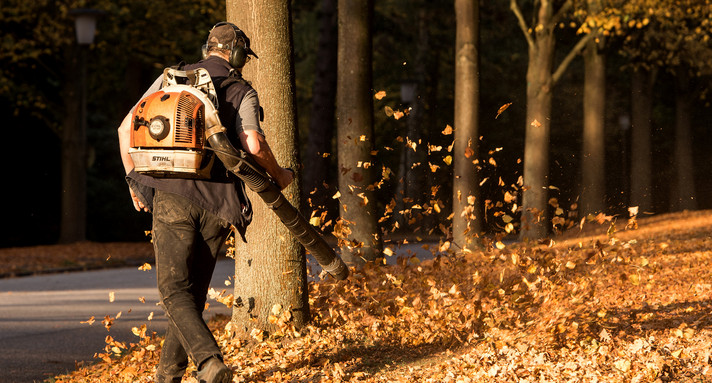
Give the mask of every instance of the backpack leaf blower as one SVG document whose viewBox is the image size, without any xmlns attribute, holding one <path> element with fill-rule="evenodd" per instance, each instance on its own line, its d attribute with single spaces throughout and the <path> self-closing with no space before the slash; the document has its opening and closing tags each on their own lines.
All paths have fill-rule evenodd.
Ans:
<svg viewBox="0 0 712 383">
<path fill-rule="evenodd" d="M 137 172 L 153 176 L 201 178 L 207 177 L 213 160 L 207 151 L 213 152 L 223 163 L 225 167 L 239 178 L 260 197 L 304 247 L 315 258 L 322 268 L 336 279 L 345 280 L 350 270 L 324 239 L 286 198 L 276 184 L 260 165 L 255 162 L 246 151 L 236 149 L 229 140 L 214 105 L 215 91 L 207 71 L 201 68 L 191 71 L 184 71 L 168 68 L 164 72 L 163 88 L 140 101 L 134 113 L 132 121 L 130 154 L 135 163 Z M 190 85 L 177 83 L 179 78 L 187 78 Z"/>
</svg>

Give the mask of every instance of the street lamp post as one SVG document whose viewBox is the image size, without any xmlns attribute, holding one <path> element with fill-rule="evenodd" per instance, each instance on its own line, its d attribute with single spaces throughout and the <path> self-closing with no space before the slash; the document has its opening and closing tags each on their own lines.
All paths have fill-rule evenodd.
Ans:
<svg viewBox="0 0 712 383">
<path fill-rule="evenodd" d="M 86 106 L 87 94 L 87 54 L 89 46 L 93 43 L 96 27 L 96 21 L 101 12 L 93 9 L 76 9 L 70 11 L 70 15 L 74 17 L 79 56 L 79 83 L 76 87 L 72 84 L 67 85 L 71 90 L 70 94 L 65 100 L 67 117 L 65 121 L 62 143 L 62 212 L 60 228 L 60 243 L 69 243 L 86 240 L 87 157 L 86 142 L 87 120 Z M 72 73 L 67 73 L 67 81 L 71 81 Z"/>
</svg>

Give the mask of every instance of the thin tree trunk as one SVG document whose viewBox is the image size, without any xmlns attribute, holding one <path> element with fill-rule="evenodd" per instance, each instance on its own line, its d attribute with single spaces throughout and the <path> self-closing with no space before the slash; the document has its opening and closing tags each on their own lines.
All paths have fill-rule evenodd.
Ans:
<svg viewBox="0 0 712 383">
<path fill-rule="evenodd" d="M 692 149 L 691 119 L 692 107 L 692 101 L 689 75 L 686 69 L 681 69 L 676 77 L 676 104 L 675 127 L 675 170 L 676 178 L 671 200 L 671 211 L 692 210 L 697 210 L 697 203 L 694 180 L 694 165 Z"/>
<path fill-rule="evenodd" d="M 642 68 L 638 68 L 632 72 L 631 107 L 631 198 L 630 202 L 631 206 L 637 206 L 639 212 L 649 212 L 652 208 L 651 154 L 651 129 L 652 93 L 655 74 Z"/>
<path fill-rule="evenodd" d="M 600 52 L 599 43 L 592 39 L 588 44 L 585 54 L 584 113 L 582 166 L 583 183 L 580 209 L 584 216 L 590 213 L 604 212 L 605 208 L 605 88 L 605 55 Z"/>
<path fill-rule="evenodd" d="M 371 24 L 373 12 L 373 0 L 338 0 L 338 41 L 337 116 L 337 134 L 340 204 L 341 217 L 349 226 L 351 233 L 347 235 L 350 244 L 342 248 L 345 262 L 356 263 L 375 260 L 381 251 L 382 239 L 377 224 L 375 197 L 371 187 L 375 179 L 372 153 L 374 140 L 372 78 L 372 55 Z"/>
<path fill-rule="evenodd" d="M 305 257 L 303 248 L 273 213 L 256 194 L 249 192 L 254 210 L 253 222 L 247 233 L 247 245 L 237 239 L 235 262 L 235 306 L 232 319 L 237 334 L 244 336 L 254 328 L 270 331 L 276 328 L 268 319 L 272 309 L 276 306 L 292 311 L 293 323 L 299 328 L 309 320 L 309 313 Z M 245 66 L 244 75 L 258 91 L 265 114 L 263 126 L 267 139 L 278 162 L 282 166 L 297 169 L 298 161 L 294 73 L 290 2 L 275 0 L 227 0 L 227 19 L 242 29 L 251 38 L 252 48 L 261 58 L 252 60 Z M 299 206 L 299 182 L 295 180 L 283 193 L 292 205 Z"/>
<path fill-rule="evenodd" d="M 332 146 L 333 133 L 335 129 L 335 112 L 337 57 L 337 43 L 336 0 L 322 0 L 319 15 L 319 41 L 314 82 L 313 87 L 312 104 L 307 145 L 307 152 L 303 154 L 304 172 L 304 197 L 311 199 L 311 207 L 328 209 L 333 194 L 324 189 L 323 183 L 329 180 L 331 157 L 333 153 Z M 311 194 L 315 189 L 315 193 Z"/>
<path fill-rule="evenodd" d="M 453 183 L 453 240 L 457 245 L 470 250 L 475 247 L 475 239 L 481 230 L 481 220 L 477 206 L 480 206 L 479 183 L 475 161 L 478 157 L 479 99 L 479 0 L 455 0 L 455 8 L 457 25 L 455 59 L 455 116 L 454 120 L 455 138 L 453 153 L 454 174 Z"/>
</svg>

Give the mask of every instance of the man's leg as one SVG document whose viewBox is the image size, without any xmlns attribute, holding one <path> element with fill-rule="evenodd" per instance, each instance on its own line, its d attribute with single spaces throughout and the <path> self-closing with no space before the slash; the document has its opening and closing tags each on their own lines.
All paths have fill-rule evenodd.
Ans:
<svg viewBox="0 0 712 383">
<path fill-rule="evenodd" d="M 159 291 L 170 325 L 169 330 L 168 347 L 159 364 L 159 372 L 177 370 L 186 362 L 180 350 L 179 343 L 198 365 L 213 356 L 222 356 L 219 348 L 202 317 L 205 295 L 197 299 L 196 281 L 200 280 L 201 292 L 205 283 L 204 270 L 199 271 L 201 275 L 199 279 L 192 268 L 199 258 L 213 265 L 206 265 L 211 275 L 215 260 L 211 261 L 205 257 L 202 235 L 198 233 L 203 209 L 196 208 L 184 198 L 172 194 L 158 191 L 154 200 L 154 229 L 153 238 L 156 255 L 156 266 Z"/>
<path fill-rule="evenodd" d="M 195 282 L 193 291 L 197 303 L 204 307 L 207 298 L 207 294 L 214 270 L 219 252 L 224 244 L 226 239 L 230 232 L 230 227 L 228 223 L 220 219 L 211 212 L 203 211 L 200 221 L 200 234 L 203 238 L 198 243 L 197 255 L 194 260 L 192 269 L 195 273 Z M 223 362 L 223 356 L 220 354 L 203 361 L 198 365 L 198 369 L 197 377 L 199 382 L 228 382 L 232 381 L 232 372 Z"/>
<path fill-rule="evenodd" d="M 178 339 L 177 330 L 174 324 L 169 320 L 164 342 L 161 351 L 161 355 L 158 367 L 156 373 L 156 383 L 180 383 L 188 366 L 188 355 Z"/>
</svg>

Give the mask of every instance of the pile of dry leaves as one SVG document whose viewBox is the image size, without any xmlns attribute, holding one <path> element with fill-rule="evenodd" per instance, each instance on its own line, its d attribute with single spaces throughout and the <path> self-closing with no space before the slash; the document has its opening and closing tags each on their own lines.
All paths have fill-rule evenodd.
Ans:
<svg viewBox="0 0 712 383">
<path fill-rule="evenodd" d="M 609 221 L 598 231 L 585 236 L 580 232 L 544 243 L 496 246 L 475 254 L 446 254 L 421 263 L 417 258 L 403 259 L 394 266 L 371 266 L 357 272 L 346 282 L 328 280 L 310 284 L 310 301 L 314 318 L 308 327 L 296 332 L 289 324 L 289 314 L 274 310 L 275 320 L 281 320 L 283 332 L 246 344 L 232 336 L 228 318 L 216 318 L 211 324 L 235 376 L 235 382 L 601 382 L 712 382 L 712 302 L 709 297 L 712 290 L 712 212 L 707 211 L 650 218 L 617 230 Z M 54 382 L 150 382 L 160 350 L 160 339 L 136 327 L 137 343 L 125 344 L 109 339 L 96 364 L 79 368 L 71 374 L 54 378 Z"/>
<path fill-rule="evenodd" d="M 87 241 L 69 244 L 8 248 L 0 248 L 0 278 L 29 275 L 40 273 L 83 270 L 110 267 L 141 264 L 153 260 L 153 251 L 152 244 L 147 241 L 132 243 L 121 242 L 107 243 L 91 242 Z"/>
</svg>

